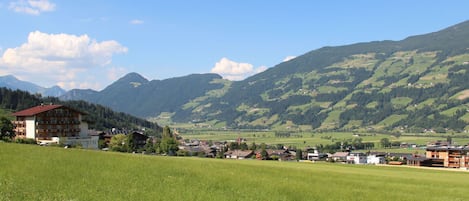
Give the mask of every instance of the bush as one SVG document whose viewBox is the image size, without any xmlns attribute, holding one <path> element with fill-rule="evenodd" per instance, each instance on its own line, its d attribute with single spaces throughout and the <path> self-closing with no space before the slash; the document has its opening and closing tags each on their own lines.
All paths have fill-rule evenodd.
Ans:
<svg viewBox="0 0 469 201">
<path fill-rule="evenodd" d="M 12 142 L 12 139 L 8 137 L 4 137 L 0 139 L 0 141 L 7 142 Z"/>
<path fill-rule="evenodd" d="M 14 141 L 17 143 L 24 144 L 37 144 L 36 140 L 34 139 L 29 139 L 25 138 L 27 139 L 22 138 L 18 138 Z"/>
</svg>

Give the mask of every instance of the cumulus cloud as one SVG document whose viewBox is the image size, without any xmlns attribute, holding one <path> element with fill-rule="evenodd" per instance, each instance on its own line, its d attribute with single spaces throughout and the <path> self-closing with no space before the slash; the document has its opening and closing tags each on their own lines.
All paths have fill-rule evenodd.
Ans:
<svg viewBox="0 0 469 201">
<path fill-rule="evenodd" d="M 132 21 L 131 19 L 130 24 L 138 25 L 139 24 L 143 24 L 144 22 L 144 21 L 136 19 L 133 20 Z"/>
<path fill-rule="evenodd" d="M 285 62 L 293 59 L 297 57 L 295 56 L 288 56 L 282 60 L 284 61 L 282 62 Z"/>
<path fill-rule="evenodd" d="M 215 65 L 211 70 L 212 73 L 216 73 L 219 74 L 226 79 L 231 80 L 242 80 L 248 77 L 257 73 L 259 73 L 267 69 L 265 66 L 257 67 L 259 68 L 254 68 L 252 64 L 246 63 L 240 63 L 233 61 L 229 60 L 229 59 L 224 57 L 218 62 Z"/>
<path fill-rule="evenodd" d="M 9 10 L 10 9 L 16 12 L 29 14 L 32 15 L 38 15 L 43 12 L 50 12 L 55 10 L 56 4 L 52 3 L 47 0 L 18 0 L 16 1 L 10 2 L 9 6 Z"/>
<path fill-rule="evenodd" d="M 121 67 L 112 67 L 107 70 L 107 78 L 110 80 L 118 80 L 116 79 L 120 78 L 127 73 L 127 70 L 125 68 Z"/>
<path fill-rule="evenodd" d="M 49 34 L 36 31 L 29 34 L 27 42 L 18 47 L 5 49 L 0 60 L 0 74 L 11 74 L 22 77 L 26 80 L 32 80 L 40 78 L 49 80 L 63 86 L 72 86 L 77 74 L 85 74 L 89 70 L 96 67 L 105 66 L 111 63 L 113 55 L 119 53 L 125 53 L 129 50 L 117 42 L 113 40 L 98 42 L 92 39 L 87 35 L 83 35 L 79 36 L 66 34 Z M 70 85 L 65 83 L 70 81 Z"/>
</svg>

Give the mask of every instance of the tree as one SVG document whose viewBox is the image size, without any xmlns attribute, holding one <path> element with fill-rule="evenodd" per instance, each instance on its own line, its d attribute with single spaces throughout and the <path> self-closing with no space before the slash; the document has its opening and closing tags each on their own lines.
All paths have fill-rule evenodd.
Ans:
<svg viewBox="0 0 469 201">
<path fill-rule="evenodd" d="M 9 119 L 5 117 L 1 117 L 0 120 L 0 139 L 6 138 L 11 139 L 15 136 L 15 134 L 13 130 L 14 126 Z"/>
<path fill-rule="evenodd" d="M 162 139 L 163 138 L 172 138 L 173 136 L 172 132 L 171 131 L 169 126 L 165 126 L 163 129 Z"/>
<path fill-rule="evenodd" d="M 302 158 L 302 150 L 301 149 L 297 149 L 296 152 L 296 160 L 302 160 L 303 156 Z"/>
<path fill-rule="evenodd" d="M 127 136 L 123 134 L 117 134 L 112 137 L 109 145 L 111 149 L 111 150 L 115 151 L 126 152 L 127 150 L 127 146 L 126 142 L 127 140 Z"/>
<path fill-rule="evenodd" d="M 159 148 L 157 151 L 161 153 L 171 155 L 175 155 L 178 150 L 178 143 L 176 139 L 174 137 L 169 126 L 165 126 L 163 129 L 163 132 L 161 141 L 159 144 Z"/>
<path fill-rule="evenodd" d="M 263 143 L 261 145 L 261 150 L 260 155 L 261 153 L 261 159 L 264 160 L 268 159 L 268 154 L 266 150 L 266 145 L 267 144 Z"/>
<path fill-rule="evenodd" d="M 392 144 L 391 143 L 388 138 L 382 138 L 380 141 L 381 146 L 384 148 L 388 147 Z"/>
</svg>

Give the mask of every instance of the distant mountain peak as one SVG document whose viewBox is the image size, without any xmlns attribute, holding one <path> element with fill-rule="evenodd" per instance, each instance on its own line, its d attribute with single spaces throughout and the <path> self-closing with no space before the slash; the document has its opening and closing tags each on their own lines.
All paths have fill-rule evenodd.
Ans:
<svg viewBox="0 0 469 201">
<path fill-rule="evenodd" d="M 139 83 L 144 83 L 149 81 L 141 75 L 135 72 L 132 72 L 127 74 L 115 82 L 125 82 L 132 83 L 130 82 Z"/>
<path fill-rule="evenodd" d="M 66 93 L 67 92 L 58 86 L 54 86 L 49 88 L 42 87 L 33 83 L 17 79 L 15 76 L 11 75 L 7 75 L 5 76 L 0 76 L 0 87 L 5 87 L 14 90 L 20 90 L 27 91 L 33 94 L 39 93 L 43 96 L 52 96 L 57 97 L 62 95 Z"/>
</svg>

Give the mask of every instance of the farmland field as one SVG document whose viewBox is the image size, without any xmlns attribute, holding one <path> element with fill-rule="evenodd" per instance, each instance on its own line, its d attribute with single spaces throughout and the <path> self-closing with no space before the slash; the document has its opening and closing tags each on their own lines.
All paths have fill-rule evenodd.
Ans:
<svg viewBox="0 0 469 201">
<path fill-rule="evenodd" d="M 272 145 L 281 144 L 288 146 L 294 146 L 298 148 L 303 148 L 308 146 L 312 147 L 321 144 L 325 145 L 357 138 L 350 132 L 327 132 L 323 133 L 305 132 L 291 133 L 291 137 L 276 137 L 275 132 L 269 131 L 263 131 L 249 132 L 243 131 L 239 132 L 233 131 L 202 131 L 192 130 L 191 132 L 185 133 L 181 133 L 182 137 L 186 139 L 211 140 L 214 141 L 234 141 L 239 137 L 246 139 L 248 145 L 254 142 L 257 144 L 264 143 Z M 413 143 L 420 145 L 425 145 L 429 142 L 440 140 L 445 141 L 447 136 L 451 136 L 454 143 L 458 145 L 469 144 L 469 137 L 465 134 L 459 134 L 455 135 L 447 134 L 404 134 L 397 138 L 388 134 L 377 134 L 366 133 L 359 136 L 365 142 L 371 142 L 375 143 L 375 147 L 376 149 L 380 148 L 380 139 L 385 138 L 389 138 L 390 141 L 395 141 Z"/>
<path fill-rule="evenodd" d="M 417 168 L 349 165 L 322 163 L 308 163 L 244 160 L 233 160 L 167 157 L 130 154 L 26 145 L 4 143 L 0 142 L 0 200 L 468 200 L 469 172 L 463 171 L 448 171 Z"/>
</svg>

